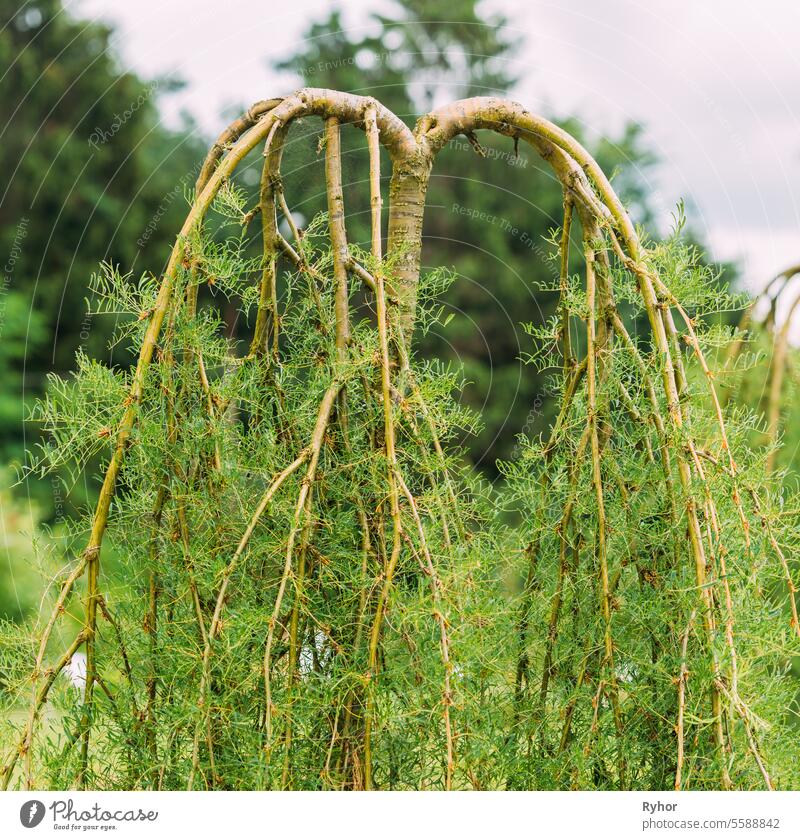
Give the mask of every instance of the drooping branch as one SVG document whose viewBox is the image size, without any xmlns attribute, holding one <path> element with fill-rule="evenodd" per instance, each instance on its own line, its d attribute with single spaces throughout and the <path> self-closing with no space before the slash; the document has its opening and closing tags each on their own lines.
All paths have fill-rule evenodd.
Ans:
<svg viewBox="0 0 800 840">
<path fill-rule="evenodd" d="M 163 320 L 195 315 L 197 278 L 184 293 L 181 271 L 200 265 L 191 249 L 215 195 L 248 153 L 263 142 L 265 159 L 259 198 L 263 241 L 258 311 L 250 352 L 241 363 L 243 371 L 263 360 L 263 388 L 274 389 L 283 467 L 245 518 L 247 525 L 235 548 L 218 528 L 210 553 L 213 562 L 231 549 L 231 560 L 214 574 L 212 593 L 195 568 L 197 536 L 191 532 L 187 493 L 175 493 L 176 539 L 202 651 L 197 712 L 188 736 L 192 763 L 180 777 L 191 788 L 200 772 L 208 783 L 200 753 L 204 738 L 213 785 L 225 750 L 215 700 L 220 662 L 213 658 L 236 573 L 278 490 L 304 467 L 290 521 L 279 538 L 284 562 L 264 615 L 271 614 L 263 650 L 263 695 L 258 688 L 259 732 L 263 709 L 265 773 L 279 739 L 284 748 L 280 786 L 292 787 L 303 743 L 294 720 L 304 677 L 299 661 L 310 627 L 318 627 L 338 655 L 343 637 L 355 639 L 345 667 L 357 667 L 362 636 L 367 668 L 359 688 L 344 688 L 324 729 L 324 781 L 374 788 L 375 734 L 382 723 L 375 707 L 379 681 L 385 679 L 394 621 L 389 602 L 401 588 L 395 579 L 404 545 L 428 578 L 443 671 L 445 788 L 453 787 L 457 736 L 451 719 L 453 663 L 442 574 L 424 516 L 441 513 L 446 555 L 454 558 L 469 541 L 456 512 L 458 501 L 433 415 L 418 388 L 410 365 L 427 184 L 436 154 L 460 132 L 479 150 L 476 131 L 488 130 L 529 143 L 551 167 L 564 192 L 559 271 L 561 298 L 555 331 L 563 356 L 562 403 L 541 457 L 537 504 L 548 510 L 551 469 L 568 467 L 556 514 L 559 561 L 544 641 L 538 724 L 545 728 L 548 697 L 563 670 L 571 682 L 558 749 L 564 753 L 577 727 L 578 691 L 592 695 L 584 752 L 590 750 L 606 722 L 612 720 L 617 740 L 616 770 L 596 766 L 621 788 L 628 784 L 625 748 L 628 706 L 619 685 L 626 651 L 618 652 L 616 592 L 634 549 L 626 543 L 624 560 L 615 556 L 613 510 L 618 498 L 628 522 L 632 494 L 613 460 L 620 397 L 626 421 L 638 429 L 637 452 L 657 474 L 653 445 L 659 449 L 668 509 L 656 517 L 671 524 L 674 546 L 683 540 L 696 594 L 702 623 L 701 652 L 711 663 L 712 680 L 696 691 L 711 705 L 709 721 L 724 787 L 731 786 L 732 723 L 741 722 L 748 749 L 767 787 L 773 785 L 753 729 L 757 720 L 739 695 L 733 600 L 727 566 L 728 526 L 702 461 L 708 455 L 726 476 L 749 551 L 748 521 L 739 497 L 740 479 L 714 383 L 691 318 L 654 268 L 611 184 L 588 152 L 565 131 L 505 99 L 479 98 L 460 101 L 420 119 L 414 132 L 373 99 L 308 88 L 284 99 L 260 102 L 222 133 L 202 167 L 196 197 L 171 256 L 147 326 L 92 525 L 90 540 L 62 589 L 39 644 L 30 717 L 15 755 L 30 749 L 36 721 L 53 680 L 37 683 L 55 623 L 76 582 L 87 571 L 86 624 L 68 652 L 86 643 L 88 659 L 86 698 L 79 732 L 82 737 L 81 781 L 88 783 L 94 683 L 113 699 L 97 661 L 96 614 L 104 605 L 100 582 L 100 552 L 122 463 L 133 436 L 153 354 L 173 340 L 171 327 L 162 335 Z M 357 590 L 347 606 L 349 629 L 325 630 L 312 607 L 323 550 L 316 517 L 326 510 L 327 460 L 356 477 L 358 437 L 349 434 L 347 385 L 356 366 L 358 325 L 350 321 L 348 279 L 363 282 L 375 295 L 378 351 L 357 360 L 370 422 L 357 430 L 369 444 L 359 457 L 379 467 L 379 489 L 355 486 L 344 495 L 356 510 Z M 292 390 L 282 391 L 283 355 L 291 337 L 282 332 L 279 261 L 285 259 L 308 278 L 321 321 L 332 297 L 336 344 L 319 355 L 326 382 L 309 441 L 303 441 L 292 420 Z M 282 151 L 294 121 L 311 115 L 323 121 L 332 278 L 313 265 L 292 216 L 280 175 Z M 153 514 L 146 622 L 151 663 L 147 670 L 145 716 L 154 766 L 159 759 L 155 712 L 158 609 L 157 538 L 171 490 L 188 488 L 194 479 L 210 488 L 225 466 L 219 442 L 199 455 L 163 458 Z M 361 266 L 347 247 L 339 133 L 348 123 L 366 133 L 370 164 L 371 258 Z M 178 348 L 191 365 L 190 382 L 169 397 L 168 446 L 181 442 L 182 412 L 197 395 L 205 429 L 224 426 L 230 400 L 217 403 L 201 349 Z M 591 627 L 581 651 L 560 664 L 555 654 L 570 577 L 577 583 L 579 569 L 594 576 Z M 614 300 L 615 271 L 631 272 L 648 317 L 657 364 L 652 365 L 625 329 Z M 681 341 L 689 345 L 708 384 L 719 452 L 707 453 L 697 442 L 693 416 Z M 407 451 L 403 420 L 408 418 L 410 446 L 426 446 L 414 410 L 426 422 L 446 491 L 428 507 L 412 472 L 403 473 Z M 529 628 L 536 570 L 546 527 L 530 536 L 515 697 L 518 709 L 527 700 Z M 572 216 L 579 220 L 584 239 L 585 307 L 573 313 L 569 265 Z M 689 629 L 685 630 L 677 699 L 679 787 L 686 748 L 686 725 L 701 726 L 687 713 Z M 382 238 L 381 144 L 392 160 L 386 260 Z M 629 389 L 612 371 L 616 337 L 637 387 Z M 186 374 L 167 350 L 161 359 L 170 385 Z M 587 519 L 579 485 L 582 472 L 591 474 L 591 520 Z M 284 700 L 273 689 L 279 659 L 288 652 Z M 293 246 L 277 229 L 280 212 L 292 230 Z M 163 749 L 181 752 L 180 735 L 171 734 Z M 120 651 L 124 675 L 134 685 L 125 647 Z M 587 607 L 573 595 L 573 618 Z M 273 734 L 275 714 L 280 711 L 282 737 Z M 312 633 L 311 655 L 320 670 L 316 638 Z M 331 770 L 336 743 L 342 744 L 338 766 Z M 3 769 L 8 786 L 16 756 Z M 317 294 L 327 283 L 333 289 L 330 298 Z M 456 514 L 453 535 L 448 525 L 449 512 Z M 780 557 L 790 586 L 788 561 Z"/>
</svg>

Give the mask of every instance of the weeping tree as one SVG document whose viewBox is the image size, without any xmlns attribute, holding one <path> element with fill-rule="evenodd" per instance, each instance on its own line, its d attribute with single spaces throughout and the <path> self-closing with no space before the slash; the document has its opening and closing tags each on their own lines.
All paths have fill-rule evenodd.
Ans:
<svg viewBox="0 0 800 840">
<path fill-rule="evenodd" d="M 79 476 L 101 455 L 106 471 L 96 508 L 72 532 L 86 544 L 66 573 L 32 641 L 20 638 L 8 663 L 10 703 L 28 702 L 1 768 L 4 785 L 127 788 L 698 788 L 791 786 L 793 765 L 784 730 L 792 699 L 786 673 L 800 630 L 775 607 L 795 597 L 786 553 L 796 538 L 765 479 L 765 451 L 748 446 L 745 427 L 725 416 L 707 357 L 733 337 L 710 323 L 727 298 L 679 235 L 663 243 L 643 242 L 601 168 L 571 135 L 509 100 L 479 97 L 456 102 L 422 117 L 413 131 L 375 99 L 306 88 L 290 97 L 257 103 L 221 135 L 204 162 L 190 209 L 160 283 L 146 276 L 136 285 L 108 265 L 95 280 L 95 307 L 122 316 L 119 336 L 140 350 L 135 370 L 116 372 L 82 357 L 73 381 L 54 380 L 38 414 L 51 439 L 31 465 L 41 472 L 67 465 Z M 449 272 L 419 273 L 427 180 L 437 153 L 459 134 L 480 151 L 479 130 L 531 144 L 563 186 L 563 225 L 551 237 L 559 310 L 552 323 L 532 327 L 532 362 L 550 367 L 561 407 L 547 440 L 525 440 L 519 460 L 503 465 L 509 489 L 492 493 L 464 465 L 453 437 L 480 422 L 458 404 L 459 372 L 413 354 L 413 337 L 438 319 Z M 294 122 L 320 118 L 328 212 L 299 231 L 281 181 L 281 158 Z M 345 125 L 364 132 L 369 155 L 371 248 L 364 251 L 347 241 L 339 133 Z M 233 343 L 208 290 L 236 301 L 253 334 L 246 350 Z M 249 151 L 264 149 L 259 201 L 251 208 L 232 178 Z M 77 695 L 58 677 L 86 654 Z M 250 256 L 246 230 L 258 219 L 262 253 Z M 569 275 L 571 247 L 583 251 L 582 275 Z M 101 551 L 119 565 L 116 574 L 101 573 Z M 645 321 L 650 329 L 640 337 L 625 325 Z M 386 158 L 391 166 L 384 213 Z"/>
</svg>

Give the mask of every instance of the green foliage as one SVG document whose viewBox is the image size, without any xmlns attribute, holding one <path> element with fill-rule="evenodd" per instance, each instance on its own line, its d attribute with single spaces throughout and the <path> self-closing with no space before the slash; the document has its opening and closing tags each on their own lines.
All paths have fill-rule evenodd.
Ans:
<svg viewBox="0 0 800 840">
<path fill-rule="evenodd" d="M 799 642 L 787 601 L 792 592 L 782 560 L 797 553 L 797 519 L 784 513 L 788 499 L 767 479 L 765 450 L 753 449 L 749 421 L 738 414 L 728 417 L 724 435 L 708 397 L 708 385 L 686 331 L 675 354 L 684 382 L 681 392 L 682 428 L 670 425 L 670 407 L 660 386 L 665 358 L 648 337 L 630 344 L 616 336 L 598 378 L 599 478 L 584 434 L 591 411 L 583 391 L 564 399 L 563 423 L 546 438 L 523 438 L 520 458 L 501 465 L 509 484 L 505 499 L 524 524 L 529 562 L 520 627 L 527 627 L 520 650 L 520 695 L 524 697 L 531 742 L 513 772 L 514 783 L 532 787 L 613 788 L 621 783 L 636 789 L 671 789 L 676 774 L 675 723 L 683 707 L 686 756 L 682 771 L 684 786 L 714 789 L 728 771 L 736 788 L 758 787 L 763 781 L 752 751 L 756 743 L 779 786 L 796 786 L 796 769 L 786 750 L 787 722 L 797 716 L 795 682 L 788 677 Z M 653 245 L 646 265 L 686 302 L 702 352 L 710 357 L 731 342 L 730 330 L 720 328 L 711 316 L 740 307 L 738 299 L 718 289 L 693 248 L 676 239 Z M 631 274 L 612 262 L 607 283 L 638 319 L 645 314 Z M 698 514 L 705 555 L 702 590 L 709 592 L 711 607 L 698 600 L 698 578 L 690 538 L 692 511 Z M 717 685 L 725 719 L 724 752 L 715 747 L 709 688 Z M 566 299 L 573 326 L 588 318 L 584 297 L 571 289 Z M 552 347 L 561 339 L 557 323 L 551 333 L 536 332 L 537 341 Z M 694 475 L 687 486 L 680 481 L 680 458 L 691 461 Z M 702 625 L 707 608 L 714 616 L 710 630 Z M 677 689 L 683 681 L 686 699 L 681 703 Z M 602 487 L 602 511 L 598 502 L 597 483 Z M 544 366 L 548 353 L 534 354 Z M 573 372 L 562 380 L 562 396 Z M 737 471 L 730 472 L 729 453 Z"/>
<path fill-rule="evenodd" d="M 751 444 L 770 447 L 769 470 L 776 473 L 776 479 L 790 487 L 797 487 L 797 457 L 800 444 L 797 434 L 797 374 L 798 352 L 794 344 L 794 317 L 800 300 L 791 282 L 799 271 L 796 265 L 774 278 L 755 299 L 749 302 L 727 347 L 719 354 L 725 405 L 728 412 L 741 416 L 744 423 L 749 419 Z M 780 314 L 781 325 L 775 324 Z"/>
<path fill-rule="evenodd" d="M 20 460 L 18 435 L 26 410 L 23 396 L 25 380 L 23 373 L 27 356 L 42 346 L 46 335 L 42 315 L 30 310 L 26 295 L 3 287 L 0 291 L 0 368 L 4 373 L 4 388 L 0 398 L 0 451 L 6 462 L 15 457 Z"/>
<path fill-rule="evenodd" d="M 326 435 L 313 492 L 313 508 L 298 552 L 302 578 L 291 577 L 295 595 L 278 619 L 272 698 L 276 711 L 274 743 L 265 743 L 262 650 L 282 572 L 287 533 L 291 530 L 302 474 L 289 478 L 256 529 L 232 580 L 211 662 L 213 759 L 201 738 L 198 782 L 240 788 L 280 785 L 286 771 L 293 787 L 332 785 L 363 772 L 347 740 L 363 729 L 367 693 L 375 707 L 376 784 L 408 787 L 442 785 L 442 674 L 429 581 L 419 568 L 419 547 L 403 557 L 388 607 L 388 628 L 381 643 L 381 687 L 370 687 L 367 645 L 385 551 L 386 456 L 376 430 L 382 426 L 377 335 L 369 317 L 353 325 L 352 356 L 345 365 L 336 361 L 331 285 L 310 293 L 311 272 L 286 274 L 280 366 L 266 359 L 236 357 L 213 310 L 175 311 L 138 411 L 136 433 L 121 474 L 109 539 L 121 561 L 107 585 L 107 601 L 121 635 L 106 625 L 98 638 L 98 659 L 112 663 L 100 675 L 116 701 L 100 698 L 95 726 L 102 734 L 103 753 L 90 783 L 99 787 L 184 786 L 192 767 L 192 735 L 202 723 L 202 652 L 214 603 L 238 543 L 269 484 L 312 439 L 320 403 L 333 377 L 343 386 L 336 418 Z M 432 433 L 445 445 L 477 419 L 451 398 L 461 384 L 452 371 L 430 362 L 413 367 L 416 396 L 398 405 L 399 460 L 426 525 L 427 548 L 438 569 L 440 592 L 451 620 L 456 651 L 478 617 L 462 615 L 461 602 L 490 571 L 477 565 L 493 538 L 488 532 L 457 547 L 447 545 L 443 529 L 457 513 L 459 528 L 476 527 L 490 516 L 485 488 L 460 466 L 457 446 L 444 462 L 432 446 Z M 82 358 L 71 383 L 55 378 L 37 413 L 50 436 L 33 468 L 39 473 L 67 465 L 78 474 L 112 439 L 101 430 L 118 423 L 128 376 Z M 137 313 L 150 294 L 149 285 L 141 295 L 127 277 L 106 270 L 96 306 L 128 317 L 131 344 L 141 342 Z M 244 281 L 254 266 L 205 235 L 192 246 L 202 273 L 179 275 L 184 286 L 219 278 L 221 265 Z M 68 751 L 69 730 L 42 746 L 40 772 L 67 786 L 76 770 L 80 751 Z M 330 269 L 324 218 L 310 226 L 302 244 L 312 273 Z M 152 579 L 163 617 L 151 634 L 142 628 L 142 606 Z M 133 668 L 129 684 L 118 658 L 120 637 Z M 60 692 L 61 716 L 68 721 L 74 702 L 70 691 Z M 201 388 L 196 363 L 201 354 L 210 380 L 208 395 Z M 404 511 L 404 531 L 416 541 L 417 526 L 410 510 Z M 331 725 L 347 714 L 351 720 L 332 744 Z M 7 693 L 12 705 L 24 690 L 24 681 Z M 267 770 L 260 756 L 266 747 L 274 757 Z M 207 399 L 226 410 L 209 417 Z M 431 405 L 428 428 L 418 405 Z M 287 737 L 290 722 L 293 741 L 289 770 Z M 370 545 L 364 546 L 363 521 L 367 521 Z M 433 277 L 428 288 L 441 288 L 442 280 Z"/>
<path fill-rule="evenodd" d="M 475 476 L 456 441 L 479 422 L 457 399 L 464 382 L 450 364 L 417 360 L 404 373 L 411 390 L 394 398 L 399 466 L 415 504 L 401 504 L 403 547 L 388 596 L 377 671 L 369 663 L 370 637 L 391 543 L 378 336 L 369 308 L 354 322 L 348 360 L 337 355 L 333 285 L 317 283 L 332 266 L 325 216 L 313 220 L 301 242 L 305 269 L 284 274 L 279 358 L 238 354 L 214 308 L 186 308 L 198 284 L 253 282 L 257 269 L 233 236 L 222 243 L 206 231 L 192 239 L 192 260 L 178 272 L 175 305 L 148 377 L 112 512 L 109 535 L 118 564 L 105 571 L 104 620 L 98 626 L 99 695 L 94 706 L 91 788 L 185 787 L 314 789 L 364 786 L 364 728 L 370 727 L 373 785 L 397 790 L 444 787 L 448 748 L 442 713 L 449 708 L 456 738 L 454 788 L 670 788 L 676 775 L 676 721 L 681 707 L 684 729 L 683 786 L 717 789 L 724 771 L 710 706 L 711 686 L 721 686 L 725 770 L 737 788 L 762 784 L 750 739 L 781 788 L 799 783 L 786 735 L 795 700 L 787 671 L 799 644 L 784 616 L 786 585 L 770 536 L 791 554 L 800 536 L 781 513 L 786 502 L 764 482 L 764 453 L 748 447 L 749 428 L 732 417 L 726 436 L 738 469 L 734 479 L 724 467 L 719 424 L 709 407 L 695 353 L 679 351 L 685 378 L 683 429 L 653 421 L 670 413 L 656 380 L 664 360 L 650 342 L 616 339 L 602 367 L 598 388 L 602 522 L 586 435 L 590 406 L 585 377 L 570 390 L 576 368 L 550 378 L 565 410 L 550 439 L 523 436 L 518 459 L 501 464 L 508 490 L 497 494 Z M 35 468 L 80 470 L 114 441 L 99 430 L 116 425 L 129 382 L 127 375 L 82 358 L 71 383 L 55 379 L 37 414 L 51 434 Z M 80 696 L 61 676 L 52 715 L 38 736 L 33 781 L 63 788 L 75 783 L 80 765 Z M 648 251 L 648 266 L 692 300 L 701 345 L 718 346 L 726 335 L 704 316 L 735 305 L 729 296 L 704 292 L 710 277 L 677 239 Z M 152 289 L 106 268 L 93 305 L 125 316 L 120 328 L 133 348 L 140 344 Z M 266 491 L 312 440 L 332 381 L 342 388 L 324 435 L 309 502 L 301 508 L 303 468 L 289 475 L 258 518 Z M 13 709 L 26 692 L 31 643 L 24 633 L 9 634 L 3 654 L 6 707 Z M 700 511 L 715 627 L 707 632 L 688 533 L 690 509 Z M 429 326 L 437 321 L 450 273 L 439 271 L 422 280 L 420 298 Z M 642 313 L 628 269 L 611 259 L 606 278 L 638 319 Z M 559 369 L 562 336 L 557 323 L 536 335 L 538 358 Z M 565 300 L 575 339 L 591 313 L 575 277 Z M 682 489 L 678 461 L 694 440 L 705 470 Z M 291 571 L 286 577 L 287 536 L 298 530 Z M 274 630 L 266 700 L 264 645 Z M 443 662 L 440 614 L 446 628 L 449 664 Z M 745 532 L 735 491 L 753 528 Z M 603 617 L 604 585 L 608 588 L 610 622 Z M 77 536 L 91 525 L 88 517 L 72 527 Z M 614 661 L 604 652 L 609 633 Z M 237 549 L 255 521 L 246 548 Z"/>
<path fill-rule="evenodd" d="M 37 571 L 39 555 L 45 538 L 38 528 L 38 512 L 35 505 L 18 500 L 6 487 L 10 483 L 8 474 L 0 474 L 0 591 L 2 595 L 0 621 L 19 621 L 37 606 L 40 598 L 41 580 Z M 4 680 L 4 669 L 0 663 L 0 681 Z M 5 647 L 5 628 L 0 632 L 4 638 Z"/>
<path fill-rule="evenodd" d="M 56 0 L 37 0 L 26 3 L 3 2 L 0 12 L 0 99 L 3 103 L 3 156 L 5 171 L 0 219 L 0 363 L 5 372 L 0 411 L 0 453 L 3 463 L 22 460 L 27 445 L 23 424 L 33 399 L 44 391 L 48 371 L 71 371 L 77 350 L 127 365 L 131 360 L 106 346 L 114 321 L 95 319 L 83 310 L 87 284 L 100 258 L 140 273 L 158 272 L 183 210 L 182 193 L 193 186 L 202 147 L 189 131 L 169 131 L 161 125 L 156 102 L 176 87 L 167 79 L 144 80 L 121 68 L 111 48 L 111 30 L 101 23 L 78 20 Z M 46 487 L 35 482 L 28 487 L 47 521 L 54 517 L 53 500 Z"/>
</svg>

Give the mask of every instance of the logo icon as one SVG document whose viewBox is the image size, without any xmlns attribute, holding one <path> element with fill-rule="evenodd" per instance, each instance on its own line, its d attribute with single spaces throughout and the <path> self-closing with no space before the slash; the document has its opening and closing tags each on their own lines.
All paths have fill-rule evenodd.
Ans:
<svg viewBox="0 0 800 840">
<path fill-rule="evenodd" d="M 40 800 L 29 800 L 23 804 L 20 810 L 20 820 L 23 826 L 30 828 L 38 826 L 44 818 L 45 812 L 45 806 Z"/>
</svg>

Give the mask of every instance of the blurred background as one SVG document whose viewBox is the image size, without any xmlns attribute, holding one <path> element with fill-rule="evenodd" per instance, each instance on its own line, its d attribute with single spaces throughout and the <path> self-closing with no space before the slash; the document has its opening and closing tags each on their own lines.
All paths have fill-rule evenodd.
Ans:
<svg viewBox="0 0 800 840">
<path fill-rule="evenodd" d="M 80 351 L 114 366 L 131 363 L 124 349 L 109 346 L 114 320 L 87 315 L 88 282 L 102 260 L 133 274 L 160 273 L 187 207 L 200 163 L 219 130 L 254 101 L 313 85 L 375 96 L 409 123 L 436 105 L 470 95 L 507 94 L 565 127 L 587 144 L 644 230 L 656 236 L 674 225 L 679 200 L 687 204 L 688 232 L 729 284 L 755 293 L 780 271 L 800 261 L 800 53 L 800 7 L 789 0 L 751 3 L 602 0 L 551 3 L 492 0 L 353 0 L 340 4 L 311 0 L 283 4 L 238 0 L 212 5 L 180 0 L 71 0 L 0 0 L 0 480 L 0 616 L 17 621 L 37 605 L 43 564 L 57 561 L 70 513 L 93 502 L 96 476 L 20 480 L 20 469 L 39 438 L 29 413 L 51 374 L 68 376 Z M 533 346 L 525 325 L 536 327 L 553 314 L 552 269 L 544 239 L 561 221 L 561 192 L 544 164 L 526 147 L 516 152 L 511 141 L 487 140 L 484 159 L 461 137 L 442 154 L 432 180 L 425 223 L 424 267 L 451 266 L 458 276 L 443 302 L 454 318 L 419 340 L 418 352 L 448 358 L 464 367 L 464 400 L 483 413 L 484 429 L 462 441 L 470 459 L 489 479 L 497 479 L 496 460 L 513 457 L 517 433 L 537 435 L 551 419 L 546 377 L 523 363 Z M 294 137 L 283 163 L 288 194 L 301 227 L 324 207 L 316 150 L 318 125 Z M 367 169 L 359 137 L 345 147 L 345 188 L 363 183 Z M 368 242 L 367 207 L 349 202 L 348 232 L 354 241 Z M 244 187 L 255 190 L 259 171 L 253 166 L 242 173 Z M 247 334 L 247 324 L 230 324 L 231 338 Z"/>
</svg>

